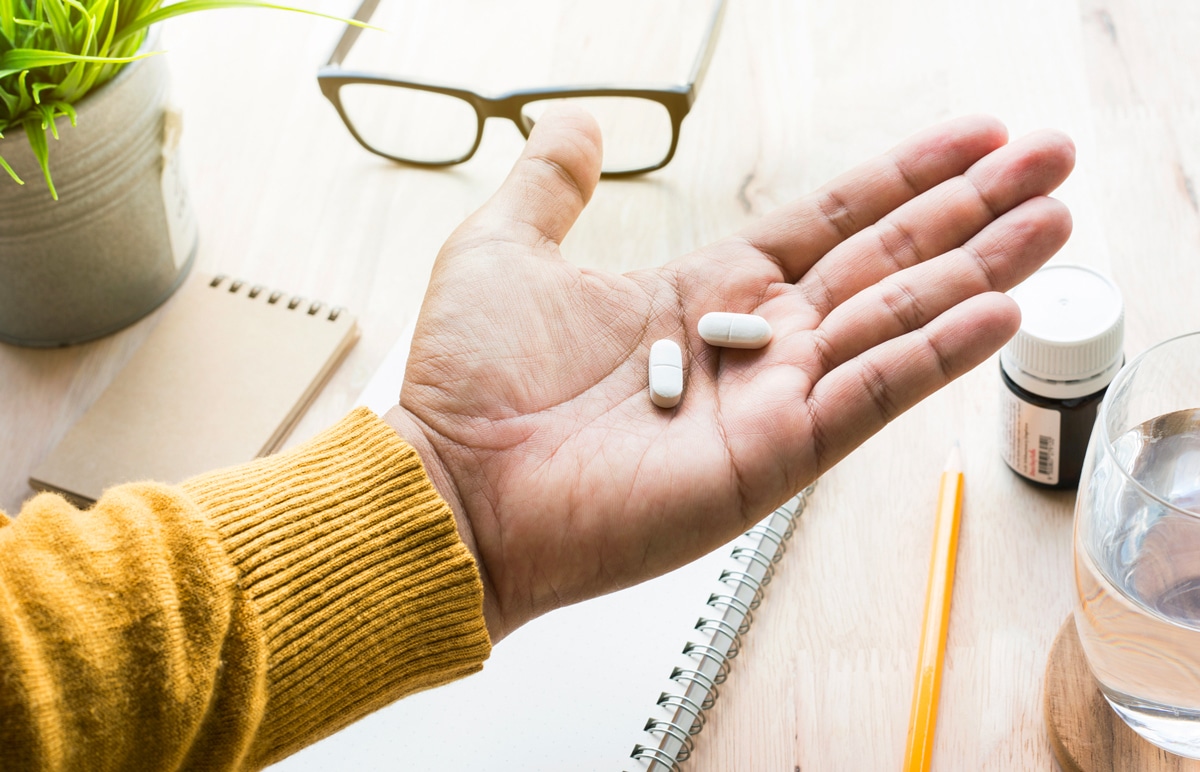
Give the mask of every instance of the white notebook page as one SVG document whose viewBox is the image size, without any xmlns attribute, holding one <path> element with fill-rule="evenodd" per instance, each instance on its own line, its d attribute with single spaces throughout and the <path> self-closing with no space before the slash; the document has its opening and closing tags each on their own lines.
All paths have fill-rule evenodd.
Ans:
<svg viewBox="0 0 1200 772">
<path fill-rule="evenodd" d="M 674 712 L 656 705 L 662 692 L 681 693 L 680 685 L 669 679 L 673 666 L 695 667 L 695 661 L 682 653 L 685 643 L 710 639 L 693 628 L 700 617 L 714 617 L 714 609 L 705 604 L 711 592 L 731 592 L 719 579 L 722 569 L 743 567 L 730 559 L 731 544 L 671 573 L 635 587 L 558 610 L 530 622 L 499 643 L 479 674 L 396 702 L 270 768 L 276 772 L 312 772 L 336 769 L 366 772 L 370 770 L 521 771 L 599 770 L 637 772 L 651 766 L 630 756 L 635 744 L 654 742 L 643 730 L 648 718 L 670 719 Z M 406 329 L 358 401 L 381 414 L 396 403 L 413 330 Z"/>
</svg>

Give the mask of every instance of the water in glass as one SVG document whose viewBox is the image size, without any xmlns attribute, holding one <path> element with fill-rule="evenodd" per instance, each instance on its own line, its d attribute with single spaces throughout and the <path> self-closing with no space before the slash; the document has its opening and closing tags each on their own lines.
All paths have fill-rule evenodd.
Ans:
<svg viewBox="0 0 1200 772">
<path fill-rule="evenodd" d="M 1079 602 L 1076 612 L 1077 628 L 1090 664 L 1106 698 L 1131 727 L 1156 744 L 1181 755 L 1200 759 L 1200 412 L 1200 408 L 1169 413 L 1142 423 L 1114 440 L 1109 448 L 1093 441 L 1091 478 L 1086 478 L 1078 506 L 1088 508 L 1087 516 L 1076 518 L 1075 568 Z"/>
</svg>

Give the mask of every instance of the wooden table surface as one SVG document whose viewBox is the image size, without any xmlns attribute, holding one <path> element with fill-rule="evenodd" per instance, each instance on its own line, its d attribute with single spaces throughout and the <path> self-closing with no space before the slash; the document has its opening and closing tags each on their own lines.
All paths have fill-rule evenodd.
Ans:
<svg viewBox="0 0 1200 772">
<path fill-rule="evenodd" d="M 661 264 L 743 225 L 932 122 L 973 111 L 996 114 L 1018 135 L 1046 125 L 1067 131 L 1078 144 L 1078 169 L 1058 194 L 1075 216 L 1075 233 L 1058 258 L 1109 271 L 1125 293 L 1128 356 L 1163 338 L 1200 328 L 1200 45 L 1200 3 L 1126 0 L 906 0 L 731 0 L 708 80 L 684 128 L 673 164 L 639 181 L 603 182 L 563 249 L 579 265 L 618 271 Z M 898 768 L 904 747 L 938 477 L 950 444 L 959 441 L 965 458 L 966 500 L 933 766 L 945 770 L 1038 770 L 1055 766 L 1043 726 L 1041 685 L 1049 647 L 1073 600 L 1070 552 L 1072 494 L 1037 491 L 1012 475 L 998 456 L 998 369 L 993 359 L 893 423 L 824 477 L 687 769 L 869 770 Z M 341 30 L 337 23 L 274 12 L 233 10 L 170 21 L 163 35 L 184 120 L 183 153 L 202 234 L 197 269 L 224 272 L 349 307 L 360 314 L 363 338 L 291 437 L 303 440 L 342 415 L 418 309 L 438 247 L 457 223 L 492 194 L 521 148 L 513 126 L 490 123 L 477 158 L 449 171 L 399 167 L 361 150 L 316 88 L 315 75 Z M 682 81 L 708 5 L 702 2 L 384 1 L 375 65 L 492 90 L 582 80 Z M 104 341 L 46 352 L 0 346 L 0 507 L 13 512 L 28 495 L 27 473 L 93 400 L 151 327 L 153 317 Z M 337 0 L 321 10 L 351 14 L 355 5 Z"/>
</svg>

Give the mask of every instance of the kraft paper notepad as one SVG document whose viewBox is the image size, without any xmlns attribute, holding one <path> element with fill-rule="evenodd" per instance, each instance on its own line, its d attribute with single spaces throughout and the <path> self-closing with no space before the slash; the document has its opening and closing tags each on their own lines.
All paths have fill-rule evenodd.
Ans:
<svg viewBox="0 0 1200 772">
<path fill-rule="evenodd" d="M 33 488 L 60 492 L 79 504 L 91 504 L 107 487 L 128 481 L 147 480 L 175 483 L 202 472 L 247 461 L 277 449 L 358 337 L 357 321 L 345 310 L 230 278 L 194 273 L 171 301 L 158 324 L 103 393 L 29 477 Z"/>
</svg>

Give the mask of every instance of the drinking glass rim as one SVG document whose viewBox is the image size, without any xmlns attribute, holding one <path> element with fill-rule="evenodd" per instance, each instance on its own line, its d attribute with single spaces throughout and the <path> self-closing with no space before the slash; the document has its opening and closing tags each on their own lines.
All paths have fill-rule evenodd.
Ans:
<svg viewBox="0 0 1200 772">
<path fill-rule="evenodd" d="M 1200 329 L 1165 339 L 1148 347 L 1123 366 L 1109 385 L 1100 405 L 1097 418 L 1097 424 L 1103 433 L 1103 451 L 1116 459 L 1108 425 L 1108 417 L 1113 395 L 1120 392 L 1120 388 L 1137 368 L 1146 358 L 1160 349 L 1187 338 L 1200 339 Z M 1113 464 L 1127 482 L 1132 484 L 1137 491 L 1171 511 L 1194 518 L 1200 519 L 1200 512 L 1180 508 L 1149 490 L 1129 473 L 1121 463 Z"/>
</svg>

